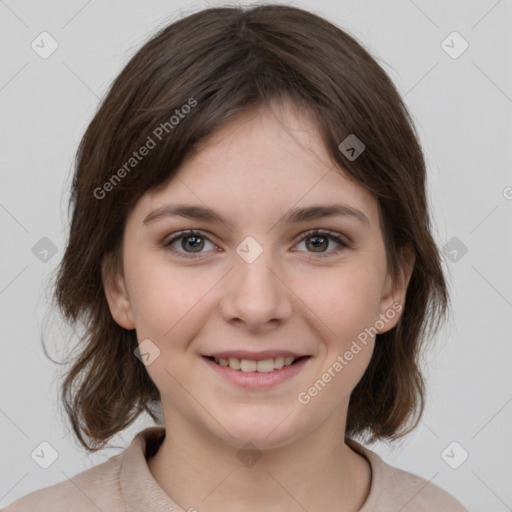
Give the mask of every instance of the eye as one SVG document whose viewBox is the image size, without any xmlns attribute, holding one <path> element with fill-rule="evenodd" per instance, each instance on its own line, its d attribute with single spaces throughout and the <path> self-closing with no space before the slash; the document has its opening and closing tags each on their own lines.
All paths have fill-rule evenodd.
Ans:
<svg viewBox="0 0 512 512">
<path fill-rule="evenodd" d="M 200 254 L 205 245 L 206 241 L 216 247 L 203 233 L 190 230 L 178 233 L 168 241 L 163 244 L 164 247 L 169 249 L 171 252 L 180 257 L 193 258 L 192 254 L 195 253 Z M 175 243 L 181 240 L 181 243 L 177 245 L 186 252 L 182 252 L 171 246 Z M 190 247 L 190 252 L 187 251 Z"/>
<path fill-rule="evenodd" d="M 310 253 L 316 254 L 320 257 L 333 256 L 350 246 L 339 234 L 327 230 L 315 229 L 304 233 L 298 244 L 306 242 L 306 247 L 310 250 Z M 204 253 L 205 243 L 210 243 L 215 249 L 217 246 L 211 242 L 205 234 L 199 231 L 189 230 L 177 233 L 169 240 L 163 243 L 163 247 L 179 257 L 194 258 L 194 253 L 199 255 Z M 328 251 L 323 250 L 333 241 L 341 246 L 336 249 Z M 177 242 L 182 242 L 177 245 L 182 251 L 173 246 Z M 307 243 L 309 239 L 313 243 Z"/>
<path fill-rule="evenodd" d="M 301 238 L 300 243 L 305 242 L 306 247 L 310 249 L 320 257 L 325 257 L 335 255 L 350 246 L 339 234 L 326 230 L 317 229 L 306 232 Z M 327 252 L 323 250 L 328 246 L 330 241 L 334 241 L 340 245 L 338 248 Z M 307 243 L 308 239 L 312 241 L 311 243 Z"/>
</svg>

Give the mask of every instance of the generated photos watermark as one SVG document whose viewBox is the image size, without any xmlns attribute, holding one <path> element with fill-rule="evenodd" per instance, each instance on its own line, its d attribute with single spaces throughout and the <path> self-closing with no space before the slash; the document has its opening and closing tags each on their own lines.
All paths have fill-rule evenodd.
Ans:
<svg viewBox="0 0 512 512">
<path fill-rule="evenodd" d="M 187 100 L 187 103 L 174 110 L 175 115 L 170 116 L 168 120 L 159 124 L 147 138 L 145 142 L 136 150 L 132 154 L 126 161 L 109 179 L 104 182 L 102 186 L 94 189 L 93 194 L 96 199 L 100 200 L 106 197 L 107 193 L 111 191 L 120 183 L 122 179 L 134 169 L 158 144 L 168 134 L 174 129 L 197 104 L 197 100 L 192 97 Z"/>
<path fill-rule="evenodd" d="M 342 354 L 338 355 L 336 359 L 322 375 L 306 390 L 299 392 L 297 398 L 300 404 L 305 405 L 310 403 L 312 399 L 320 393 L 332 379 L 336 377 L 362 349 L 358 341 L 364 346 L 366 346 L 370 338 L 377 334 L 379 330 L 383 329 L 387 323 L 393 319 L 402 309 L 401 303 L 395 303 L 385 313 L 381 314 L 379 320 L 376 321 L 373 326 L 366 328 L 357 335 L 357 340 L 353 340 L 349 349 Z"/>
</svg>

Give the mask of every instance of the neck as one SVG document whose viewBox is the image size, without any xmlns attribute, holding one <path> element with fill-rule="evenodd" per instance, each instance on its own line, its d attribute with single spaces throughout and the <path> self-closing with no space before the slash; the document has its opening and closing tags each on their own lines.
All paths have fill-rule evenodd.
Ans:
<svg viewBox="0 0 512 512">
<path fill-rule="evenodd" d="M 174 421 L 169 423 L 166 418 L 166 436 L 156 455 L 148 460 L 150 472 L 163 490 L 184 510 L 195 509 L 205 512 L 248 512 L 264 510 L 272 512 L 295 510 L 357 512 L 362 506 L 370 490 L 371 471 L 367 460 L 349 448 L 343 441 L 344 424 L 341 430 L 339 422 L 325 423 L 306 437 L 285 446 L 262 451 L 245 451 L 230 445 L 184 421 Z"/>
</svg>

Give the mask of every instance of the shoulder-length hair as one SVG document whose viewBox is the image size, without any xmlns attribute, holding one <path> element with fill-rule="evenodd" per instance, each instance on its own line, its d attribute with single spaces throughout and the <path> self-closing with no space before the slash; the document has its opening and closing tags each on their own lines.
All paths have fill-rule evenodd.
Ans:
<svg viewBox="0 0 512 512">
<path fill-rule="evenodd" d="M 81 349 L 61 386 L 61 398 L 75 434 L 87 451 L 102 449 L 108 439 L 132 423 L 144 410 L 157 422 L 153 406 L 160 404 L 160 393 L 134 352 L 138 345 L 135 330 L 125 330 L 114 321 L 109 309 L 102 281 L 102 265 L 122 269 L 121 245 L 127 215 L 144 192 L 165 185 L 196 146 L 236 113 L 287 98 L 312 115 L 327 150 L 335 163 L 353 180 L 372 193 L 377 200 L 388 265 L 393 276 L 398 276 L 403 264 L 403 247 L 413 248 L 415 261 L 406 296 L 406 305 L 396 327 L 376 337 L 374 351 L 368 368 L 350 396 L 345 437 L 370 435 L 370 441 L 399 438 L 416 427 L 423 411 L 425 387 L 419 364 L 419 353 L 429 334 L 437 330 L 448 306 L 448 293 L 439 253 L 432 236 L 426 193 L 426 167 L 413 122 L 395 86 L 376 60 L 352 36 L 319 16 L 302 9 L 280 5 L 264 5 L 248 8 L 228 7 L 203 9 L 163 28 L 139 49 L 114 81 L 85 132 L 78 149 L 69 208 L 73 210 L 68 242 L 55 282 L 54 298 L 67 323 L 83 322 L 86 328 L 77 345 Z M 365 144 L 365 151 L 356 159 L 349 158 L 338 147 L 352 133 Z M 133 152 L 153 144 L 154 148 L 135 159 Z"/>
</svg>

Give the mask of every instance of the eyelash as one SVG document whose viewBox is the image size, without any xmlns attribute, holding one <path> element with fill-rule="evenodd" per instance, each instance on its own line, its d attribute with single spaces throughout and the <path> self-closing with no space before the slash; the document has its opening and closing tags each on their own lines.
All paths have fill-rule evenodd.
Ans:
<svg viewBox="0 0 512 512">
<path fill-rule="evenodd" d="M 314 229 L 304 233 L 302 237 L 297 243 L 300 243 L 309 238 L 312 238 L 316 236 L 323 236 L 340 244 L 340 247 L 334 250 L 323 253 L 309 253 L 311 254 L 315 254 L 319 257 L 327 257 L 335 255 L 349 247 L 349 244 L 342 239 L 337 233 L 328 230 Z M 198 257 L 204 253 L 194 253 L 199 256 L 194 256 L 193 253 L 184 253 L 172 248 L 172 244 L 180 239 L 192 237 L 201 237 L 213 243 L 205 234 L 200 231 L 190 230 L 186 230 L 178 233 L 168 241 L 163 244 L 162 246 L 177 256 L 192 259 Z"/>
</svg>

